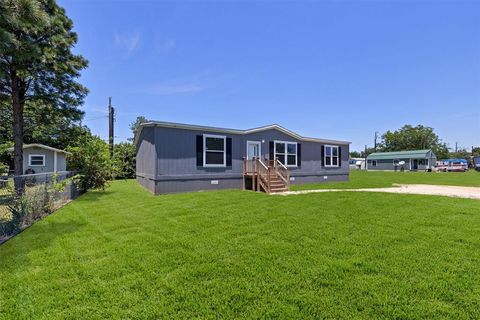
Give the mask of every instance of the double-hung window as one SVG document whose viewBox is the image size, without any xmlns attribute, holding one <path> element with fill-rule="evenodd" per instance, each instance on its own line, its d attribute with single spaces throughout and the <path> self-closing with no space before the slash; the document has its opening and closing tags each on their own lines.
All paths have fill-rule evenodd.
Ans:
<svg viewBox="0 0 480 320">
<path fill-rule="evenodd" d="M 29 157 L 29 166 L 45 166 L 45 155 L 38 155 L 30 154 Z"/>
<path fill-rule="evenodd" d="M 333 146 L 325 145 L 324 154 L 324 163 L 325 167 L 338 167 L 339 165 L 339 147 L 337 146 Z"/>
<path fill-rule="evenodd" d="M 293 167 L 297 166 L 298 161 L 297 160 L 298 153 L 297 149 L 297 144 L 298 143 L 294 142 L 275 141 L 275 146 L 274 153 L 275 158 L 277 159 L 283 164 L 287 166 Z"/>
<path fill-rule="evenodd" d="M 205 134 L 203 137 L 204 141 L 203 142 L 204 149 L 203 150 L 203 167 L 226 167 L 226 136 L 210 135 Z"/>
</svg>

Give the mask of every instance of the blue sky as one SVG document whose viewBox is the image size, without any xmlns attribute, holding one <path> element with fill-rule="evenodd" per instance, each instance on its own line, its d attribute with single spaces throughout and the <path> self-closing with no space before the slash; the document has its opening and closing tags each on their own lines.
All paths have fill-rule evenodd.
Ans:
<svg viewBox="0 0 480 320">
<path fill-rule="evenodd" d="M 375 131 L 395 130 L 405 124 L 432 126 L 444 141 L 453 147 L 457 141 L 462 148 L 480 144 L 480 1 L 326 1 L 322 2 L 252 1 L 74 1 L 60 0 L 73 21 L 80 40 L 75 50 L 90 60 L 89 68 L 83 72 L 81 82 L 91 90 L 84 107 L 86 114 L 84 123 L 103 139 L 107 137 L 106 107 L 110 95 L 117 110 L 116 129 L 117 140 L 124 140 L 131 136 L 129 125 L 139 114 L 154 120 L 189 123 L 245 129 L 276 122 L 302 135 L 352 141 L 352 150 L 362 150 L 365 144 L 372 145 Z"/>
</svg>

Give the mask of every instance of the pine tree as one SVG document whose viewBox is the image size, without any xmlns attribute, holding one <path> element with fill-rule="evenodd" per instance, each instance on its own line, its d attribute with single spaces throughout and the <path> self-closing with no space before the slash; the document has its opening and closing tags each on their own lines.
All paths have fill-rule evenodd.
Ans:
<svg viewBox="0 0 480 320">
<path fill-rule="evenodd" d="M 23 175 L 24 112 L 25 104 L 29 101 L 32 105 L 49 106 L 50 112 L 70 113 L 80 119 L 82 114 L 78 109 L 87 93 L 87 89 L 75 80 L 80 76 L 80 71 L 86 67 L 88 63 L 82 56 L 73 54 L 72 49 L 77 42 L 77 35 L 72 31 L 73 21 L 67 17 L 64 9 L 58 6 L 54 0 L 1 0 L 0 5 L 0 99 L 11 104 L 13 119 L 14 163 L 15 175 Z M 18 194 L 24 190 L 20 179 L 16 179 L 15 188 Z"/>
</svg>

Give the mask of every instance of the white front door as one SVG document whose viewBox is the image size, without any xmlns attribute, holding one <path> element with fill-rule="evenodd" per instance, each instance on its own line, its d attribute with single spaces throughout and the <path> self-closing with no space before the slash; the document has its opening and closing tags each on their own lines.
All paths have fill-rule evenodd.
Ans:
<svg viewBox="0 0 480 320">
<path fill-rule="evenodd" d="M 261 142 L 259 141 L 247 141 L 247 160 L 250 160 L 254 158 L 255 157 L 260 157 L 261 153 Z"/>
</svg>

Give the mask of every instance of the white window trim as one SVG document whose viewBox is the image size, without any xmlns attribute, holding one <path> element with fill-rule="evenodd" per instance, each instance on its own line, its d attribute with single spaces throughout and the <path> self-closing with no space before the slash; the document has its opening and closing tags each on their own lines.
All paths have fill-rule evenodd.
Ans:
<svg viewBox="0 0 480 320">
<path fill-rule="evenodd" d="M 46 154 L 29 154 L 28 161 L 28 166 L 35 167 L 44 167 L 46 166 L 45 155 Z M 43 160 L 43 164 L 41 165 L 34 165 L 31 163 L 32 159 L 32 157 L 42 157 Z"/>
<path fill-rule="evenodd" d="M 255 144 L 259 146 L 259 157 L 261 157 L 262 156 L 261 149 L 262 142 L 261 141 L 257 141 L 247 140 L 246 145 L 246 159 L 249 160 L 251 159 L 248 159 L 248 148 L 249 144 Z"/>
<path fill-rule="evenodd" d="M 340 162 L 341 160 L 339 156 L 339 146 L 331 145 L 324 145 L 324 166 L 327 167 L 340 167 Z M 331 164 L 329 165 L 328 166 L 326 160 L 327 156 L 326 149 L 327 147 L 331 147 L 332 149 L 331 156 L 328 157 L 331 157 Z M 333 148 L 336 148 L 337 150 L 337 156 L 334 156 L 333 153 Z M 333 158 L 336 157 L 337 159 L 337 165 L 333 165 Z"/>
<path fill-rule="evenodd" d="M 276 145 L 278 143 L 283 143 L 285 146 L 285 154 L 284 152 L 285 157 L 285 164 L 283 164 L 287 167 L 298 167 L 298 143 L 296 142 L 290 141 L 286 141 L 274 140 L 274 156 L 275 160 L 277 158 Z M 296 146 L 295 161 L 295 165 L 287 165 L 286 163 L 288 163 L 287 156 L 288 158 L 288 148 L 287 144 L 295 144 Z"/>
<path fill-rule="evenodd" d="M 222 168 L 226 167 L 226 153 L 227 149 L 226 142 L 226 136 L 208 134 L 204 134 L 203 137 L 203 167 L 213 167 Z M 223 160 L 223 164 L 207 164 L 206 161 L 206 151 L 207 153 L 206 146 L 206 139 L 209 138 L 222 138 L 224 141 Z M 216 152 L 220 153 L 222 151 L 216 151 L 208 150 L 208 152 Z"/>
</svg>

